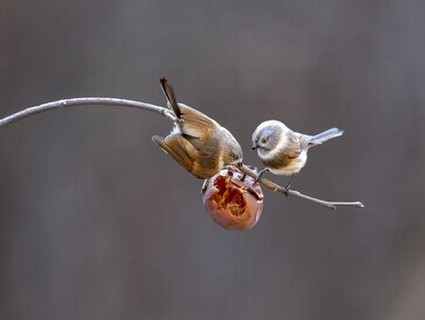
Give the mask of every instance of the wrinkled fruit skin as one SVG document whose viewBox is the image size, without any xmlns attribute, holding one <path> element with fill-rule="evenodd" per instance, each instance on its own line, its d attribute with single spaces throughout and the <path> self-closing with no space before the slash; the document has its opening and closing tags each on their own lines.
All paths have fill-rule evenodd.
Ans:
<svg viewBox="0 0 425 320">
<path fill-rule="evenodd" d="M 238 168 L 234 166 L 229 166 L 224 168 L 218 173 L 210 179 L 206 180 L 202 192 L 204 206 L 210 215 L 216 223 L 227 229 L 234 230 L 249 230 L 257 223 L 262 213 L 264 196 L 261 188 L 259 184 L 254 178 L 247 176 L 240 172 Z"/>
</svg>

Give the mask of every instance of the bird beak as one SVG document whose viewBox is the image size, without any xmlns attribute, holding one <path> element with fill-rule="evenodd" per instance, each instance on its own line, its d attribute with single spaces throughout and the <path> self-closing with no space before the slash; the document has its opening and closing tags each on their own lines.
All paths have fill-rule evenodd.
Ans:
<svg viewBox="0 0 425 320">
<path fill-rule="evenodd" d="M 252 147 L 252 150 L 254 150 L 258 148 L 259 146 L 256 144 L 255 143 Z"/>
</svg>

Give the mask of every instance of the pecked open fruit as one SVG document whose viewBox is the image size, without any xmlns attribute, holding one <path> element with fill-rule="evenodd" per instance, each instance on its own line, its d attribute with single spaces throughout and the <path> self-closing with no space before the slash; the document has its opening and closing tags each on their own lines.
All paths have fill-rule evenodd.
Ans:
<svg viewBox="0 0 425 320">
<path fill-rule="evenodd" d="M 205 182 L 202 192 L 204 205 L 206 209 L 215 222 L 227 229 L 234 230 L 249 230 L 257 223 L 261 215 L 263 207 L 263 193 L 259 183 L 252 178 L 241 173 L 237 167 L 233 166 L 229 166 L 224 168 L 214 176 Z"/>
</svg>

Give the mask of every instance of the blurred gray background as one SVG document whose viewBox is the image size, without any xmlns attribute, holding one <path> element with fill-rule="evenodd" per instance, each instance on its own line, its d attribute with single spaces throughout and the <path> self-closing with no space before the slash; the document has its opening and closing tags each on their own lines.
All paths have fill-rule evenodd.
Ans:
<svg viewBox="0 0 425 320">
<path fill-rule="evenodd" d="M 293 182 L 294 189 L 325 199 L 362 201 L 368 206 L 363 210 L 348 208 L 335 211 L 293 198 L 267 192 L 263 216 L 255 228 L 248 232 L 226 231 L 214 223 L 204 210 L 200 195 L 201 181 L 192 178 L 150 141 L 153 134 L 167 135 L 170 122 L 155 114 L 127 109 L 104 109 L 97 107 L 52 112 L 32 117 L 0 130 L 0 319 L 357 319 L 425 319 L 425 216 L 424 212 L 425 150 L 425 3 L 420 0 L 375 0 L 175 1 L 0 0 L 0 109 L 1 117 L 30 106 L 63 98 L 90 96 L 118 97 L 165 105 L 158 79 L 167 74 L 181 101 L 199 108 L 231 130 L 245 150 L 245 162 L 260 165 L 255 153 L 250 150 L 252 131 L 261 121 L 274 118 L 301 132 L 314 133 L 335 125 L 345 129 L 344 136 L 310 152 L 309 164 Z"/>
</svg>

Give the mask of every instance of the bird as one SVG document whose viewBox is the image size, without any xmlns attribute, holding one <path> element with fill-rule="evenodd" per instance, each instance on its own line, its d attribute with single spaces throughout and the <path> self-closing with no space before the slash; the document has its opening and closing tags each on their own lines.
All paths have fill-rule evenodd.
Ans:
<svg viewBox="0 0 425 320">
<path fill-rule="evenodd" d="M 152 140 L 161 147 L 163 151 L 167 154 L 194 176 L 201 179 L 207 179 L 212 177 L 222 169 L 225 165 L 241 165 L 243 158 L 243 154 L 241 146 L 230 132 L 216 121 L 198 110 L 182 103 L 178 103 L 174 90 L 165 77 L 160 79 L 161 86 L 167 100 L 167 106 L 175 116 L 176 120 L 170 133 L 164 138 L 157 135 L 152 136 Z"/>
<path fill-rule="evenodd" d="M 276 175 L 291 176 L 284 190 L 289 190 L 294 174 L 298 173 L 305 165 L 307 161 L 307 153 L 310 148 L 319 145 L 328 140 L 341 136 L 344 131 L 338 128 L 331 128 L 315 135 L 309 135 L 296 132 L 290 129 L 283 123 L 277 120 L 268 120 L 259 124 L 253 133 L 252 138 L 253 145 L 252 149 L 257 151 L 259 157 L 265 168 L 259 172 L 257 180 L 261 179 L 263 173 L 268 171 Z"/>
</svg>

